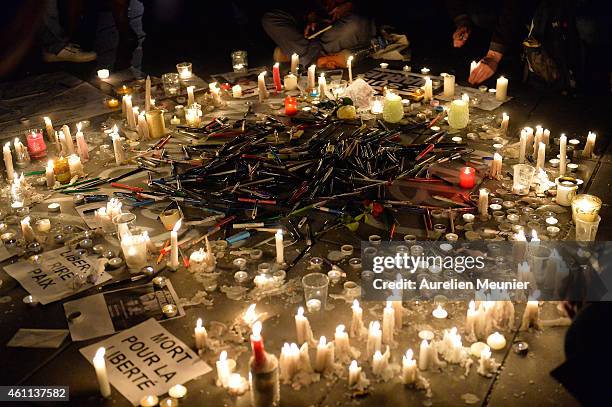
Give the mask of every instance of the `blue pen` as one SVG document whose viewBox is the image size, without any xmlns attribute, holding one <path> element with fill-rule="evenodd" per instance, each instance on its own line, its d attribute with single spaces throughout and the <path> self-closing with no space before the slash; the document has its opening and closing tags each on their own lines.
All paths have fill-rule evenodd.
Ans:
<svg viewBox="0 0 612 407">
<path fill-rule="evenodd" d="M 326 207 L 320 206 L 318 206 L 314 208 L 323 212 L 339 215 L 344 215 L 345 213 L 345 212 L 338 210 Z"/>
<path fill-rule="evenodd" d="M 243 231 L 229 237 L 225 239 L 230 245 L 243 240 L 247 239 L 251 237 L 251 233 L 248 231 Z"/>
</svg>

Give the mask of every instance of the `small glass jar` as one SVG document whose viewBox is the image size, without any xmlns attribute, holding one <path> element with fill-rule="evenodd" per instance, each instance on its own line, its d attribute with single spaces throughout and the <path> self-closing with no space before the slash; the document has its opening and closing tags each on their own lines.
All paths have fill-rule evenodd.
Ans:
<svg viewBox="0 0 612 407">
<path fill-rule="evenodd" d="M 188 62 L 183 62 L 176 64 L 177 71 L 180 79 L 181 80 L 186 80 L 191 79 L 192 75 L 192 63 Z"/>
<path fill-rule="evenodd" d="M 57 181 L 63 184 L 67 184 L 71 180 L 71 176 L 69 164 L 67 158 L 63 156 L 60 156 L 53 161 L 54 173 Z"/>
<path fill-rule="evenodd" d="M 239 73 L 244 73 L 248 71 L 248 55 L 247 51 L 242 50 L 238 50 L 231 53 L 232 65 L 234 72 Z"/>
<path fill-rule="evenodd" d="M 167 73 L 162 75 L 162 80 L 164 91 L 166 96 L 174 96 L 178 94 L 180 87 L 179 73 Z"/>
<path fill-rule="evenodd" d="M 27 135 L 27 145 L 30 157 L 36 159 L 46 157 L 47 153 L 47 148 L 43 136 L 42 129 L 32 129 Z"/>
</svg>

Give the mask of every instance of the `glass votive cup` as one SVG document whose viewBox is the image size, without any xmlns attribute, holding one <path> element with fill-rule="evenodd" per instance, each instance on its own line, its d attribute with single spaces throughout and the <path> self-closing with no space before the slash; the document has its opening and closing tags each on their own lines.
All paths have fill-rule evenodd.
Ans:
<svg viewBox="0 0 612 407">
<path fill-rule="evenodd" d="M 322 273 L 309 273 L 302 278 L 302 282 L 306 306 L 309 312 L 317 312 L 323 309 L 325 309 L 329 285 L 329 277 Z"/>
<path fill-rule="evenodd" d="M 560 228 L 556 226 L 548 226 L 546 229 L 548 237 L 554 238 L 558 236 L 560 232 Z"/>
<path fill-rule="evenodd" d="M 186 80 L 191 78 L 192 76 L 192 63 L 188 62 L 183 62 L 176 64 L 177 71 L 180 79 L 181 80 Z"/>
<path fill-rule="evenodd" d="M 232 65 L 234 72 L 239 73 L 244 73 L 248 71 L 248 55 L 247 51 L 241 50 L 236 50 L 231 53 Z"/>
<path fill-rule="evenodd" d="M 579 194 L 574 197 L 571 201 L 572 213 L 572 219 L 575 223 L 579 219 L 584 221 L 591 222 L 595 221 L 597 218 L 602 205 L 602 200 L 594 195 L 583 194 Z"/>
<path fill-rule="evenodd" d="M 332 95 L 336 98 L 343 96 L 348 85 L 348 82 L 345 80 L 339 79 L 341 80 L 332 80 L 330 83 L 330 88 Z"/>
<path fill-rule="evenodd" d="M 180 86 L 179 73 L 167 73 L 162 75 L 162 80 L 164 91 L 166 96 L 176 96 L 179 92 Z"/>
<path fill-rule="evenodd" d="M 370 101 L 370 112 L 375 115 L 378 115 L 383 113 L 384 103 L 384 97 L 382 96 L 373 96 Z"/>
<path fill-rule="evenodd" d="M 372 245 L 377 246 L 381 244 L 382 240 L 381 236 L 377 235 L 370 235 L 368 239 L 369 241 Z"/>
<path fill-rule="evenodd" d="M 598 230 L 598 226 L 601 220 L 601 216 L 597 216 L 594 221 L 586 221 L 582 219 L 578 218 L 575 219 L 576 229 L 575 227 L 576 241 L 594 241 Z"/>
<path fill-rule="evenodd" d="M 514 167 L 514 175 L 512 193 L 519 195 L 528 195 L 531 183 L 536 170 L 533 166 L 526 164 L 516 164 Z"/>
</svg>

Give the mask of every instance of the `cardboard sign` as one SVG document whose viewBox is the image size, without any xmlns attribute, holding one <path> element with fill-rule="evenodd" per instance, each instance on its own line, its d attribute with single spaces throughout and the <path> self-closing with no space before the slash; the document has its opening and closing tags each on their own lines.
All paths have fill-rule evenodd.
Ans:
<svg viewBox="0 0 612 407">
<path fill-rule="evenodd" d="M 381 93 L 384 87 L 393 88 L 394 93 L 405 98 L 412 92 L 425 85 L 425 77 L 428 76 L 434 81 L 433 86 L 433 90 L 434 94 L 440 90 L 443 78 L 437 76 L 425 75 L 413 72 L 406 72 L 398 70 L 388 69 L 376 68 L 365 73 L 363 78 L 377 93 Z"/>
<path fill-rule="evenodd" d="M 201 360 L 199 356 L 181 341 L 170 333 L 152 318 L 138 325 L 95 344 L 80 349 L 81 354 L 93 365 L 93 358 L 98 348 L 105 347 L 106 367 L 110 383 L 135 406 L 139 404 L 140 400 L 147 395 L 154 395 L 159 396 L 165 394 L 173 385 L 185 383 L 212 370 L 208 364 Z"/>
<path fill-rule="evenodd" d="M 95 260 L 86 257 L 67 247 L 63 247 L 58 249 L 43 253 L 41 264 L 35 264 L 26 260 L 15 263 L 4 267 L 5 271 L 14 278 L 34 297 L 43 305 L 65 298 L 105 282 L 112 278 L 108 273 L 103 272 L 94 283 L 87 281 L 80 285 L 75 285 L 75 275 L 80 274 L 88 274 L 97 270 Z"/>
<path fill-rule="evenodd" d="M 180 305 L 176 293 L 168 280 L 164 287 L 158 287 L 152 283 L 96 294 L 64 303 L 64 310 L 68 320 L 72 341 L 78 341 L 91 339 L 101 336 L 109 335 L 134 326 L 150 318 L 158 320 L 165 320 L 162 307 L 168 304 L 175 304 L 178 310 L 176 318 L 184 316 L 184 310 Z M 78 312 L 79 318 L 69 318 Z"/>
</svg>

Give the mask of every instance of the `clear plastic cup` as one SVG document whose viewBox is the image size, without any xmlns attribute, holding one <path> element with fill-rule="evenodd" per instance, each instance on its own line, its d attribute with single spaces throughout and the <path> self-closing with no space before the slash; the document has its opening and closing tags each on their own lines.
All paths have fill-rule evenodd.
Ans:
<svg viewBox="0 0 612 407">
<path fill-rule="evenodd" d="M 325 309 L 328 292 L 329 283 L 329 279 L 327 275 L 320 273 L 311 273 L 306 275 L 302 278 L 302 282 L 306 306 L 309 312 L 316 312 Z"/>
<path fill-rule="evenodd" d="M 516 164 L 514 167 L 514 174 L 513 187 L 512 192 L 518 195 L 528 195 L 530 188 L 531 183 L 536 171 L 535 167 L 527 164 Z"/>
<path fill-rule="evenodd" d="M 598 230 L 598 226 L 601 220 L 601 216 L 597 216 L 597 218 L 593 221 L 585 221 L 579 218 L 575 219 L 576 229 L 575 231 L 576 235 L 576 241 L 594 241 Z"/>
</svg>

